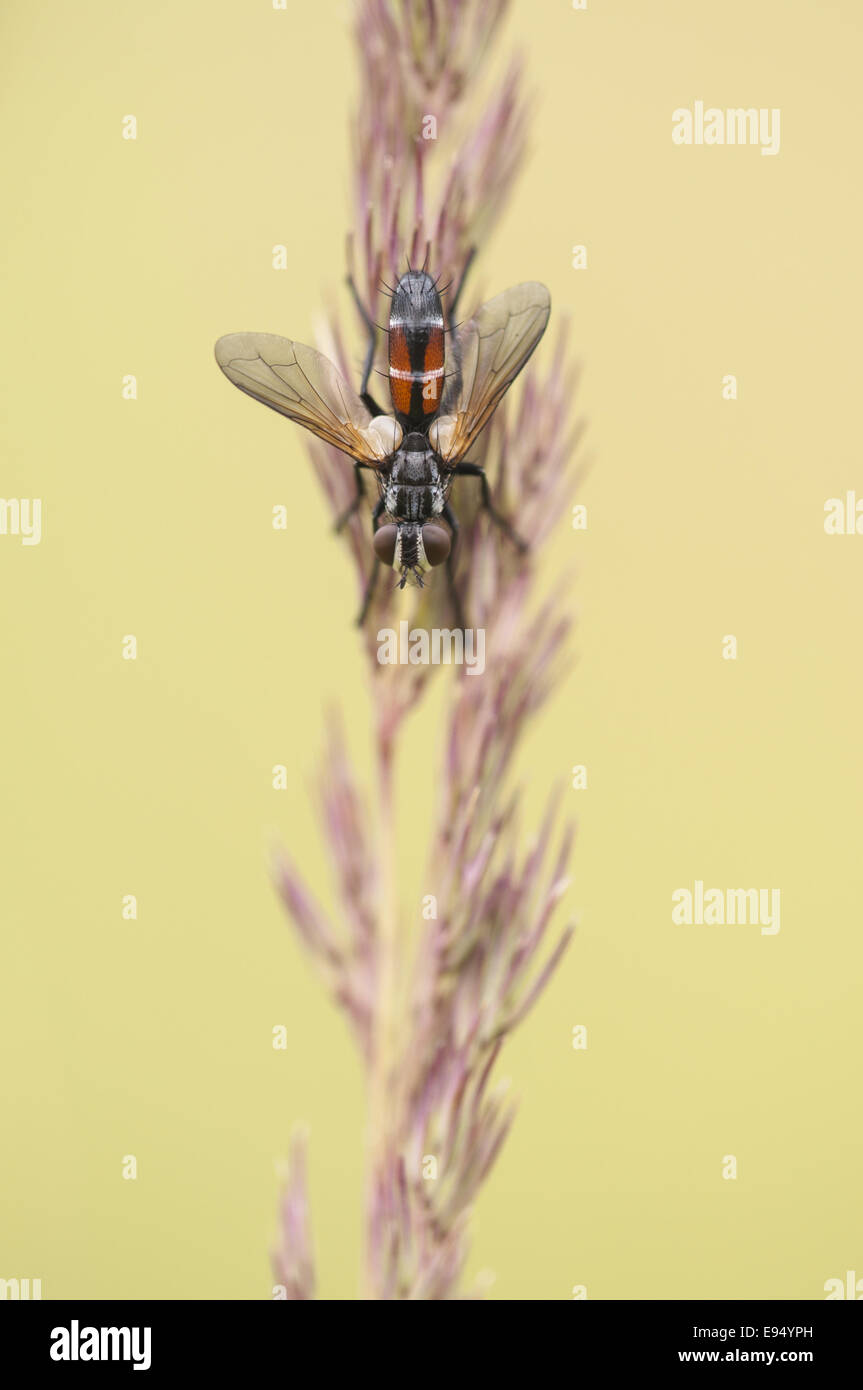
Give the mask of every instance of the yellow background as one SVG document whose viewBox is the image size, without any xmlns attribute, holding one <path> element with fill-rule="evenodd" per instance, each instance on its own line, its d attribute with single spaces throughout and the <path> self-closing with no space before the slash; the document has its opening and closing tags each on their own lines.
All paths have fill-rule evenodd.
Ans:
<svg viewBox="0 0 863 1390">
<path fill-rule="evenodd" d="M 345 1027 L 311 974 L 269 885 L 265 855 L 280 834 L 321 890 L 327 869 L 307 802 L 327 702 L 343 697 L 356 760 L 368 772 L 368 709 L 347 552 L 336 542 L 298 430 L 243 400 L 217 372 L 211 346 L 222 332 L 253 327 L 309 340 L 328 293 L 340 304 L 354 65 L 346 4 L 113 0 L 55 7 L 12 0 L 2 21 L 4 276 L 2 495 L 44 498 L 42 545 L 0 536 L 2 627 L 2 1146 L 0 1277 L 42 1277 L 44 1297 L 268 1298 L 278 1159 L 296 1120 L 311 1126 L 311 1194 L 322 1295 L 356 1296 L 363 1123 L 361 1072 Z M 575 762 L 588 765 L 589 790 L 568 793 L 581 825 L 570 905 L 581 926 L 554 984 L 504 1056 L 521 1108 L 514 1132 L 476 1211 L 471 1270 L 495 1270 L 494 1298 L 565 1299 L 582 1283 L 591 1298 L 824 1297 L 824 1281 L 862 1267 L 860 1078 L 861 870 L 861 538 L 824 535 L 823 502 L 863 483 L 860 455 L 861 10 L 855 0 L 591 1 L 516 3 L 502 49 L 522 45 L 538 99 L 529 165 L 481 263 L 484 290 L 541 278 L 572 322 L 592 455 L 585 536 L 562 516 L 540 572 L 546 591 L 577 557 L 578 664 L 521 750 L 532 818 Z M 671 112 L 693 102 L 781 108 L 781 153 L 672 145 Z M 673 927 L 670 893 L 700 877 L 710 886 L 781 888 L 782 929 Z M 420 891 L 426 819 L 415 806 L 399 825 L 405 897 Z M 440 728 L 439 692 L 412 728 L 401 786 Z M 290 533 L 270 529 L 276 502 L 297 508 Z M 269 769 L 286 762 L 297 790 L 274 793 Z M 287 244 L 290 270 L 272 271 L 271 246 Z M 121 920 L 124 893 L 138 895 L 138 922 Z M 738 375 L 740 399 L 722 401 L 723 374 Z M 588 245 L 589 269 L 571 269 L 572 244 Z M 738 636 L 739 660 L 720 659 L 724 634 Z M 120 660 L 126 633 L 138 636 L 138 662 Z M 722 1181 L 722 1155 L 737 1155 L 739 1179 Z M 589 1027 L 586 1053 L 569 1045 L 575 1023 Z M 138 376 L 138 401 L 120 398 L 125 373 Z M 288 1052 L 272 1050 L 271 1028 L 287 1025 Z M 137 142 L 120 139 L 126 113 L 139 120 Z M 139 1161 L 137 1182 L 120 1179 L 126 1153 Z"/>
</svg>

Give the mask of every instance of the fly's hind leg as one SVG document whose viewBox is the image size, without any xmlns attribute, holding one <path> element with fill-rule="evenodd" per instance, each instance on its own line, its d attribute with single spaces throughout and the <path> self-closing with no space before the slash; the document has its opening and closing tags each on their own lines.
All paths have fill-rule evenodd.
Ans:
<svg viewBox="0 0 863 1390">
<path fill-rule="evenodd" d="M 447 360 L 448 366 L 442 386 L 442 393 L 438 408 L 445 413 L 450 413 L 460 396 L 462 379 L 461 364 L 461 354 L 457 332 L 456 314 L 461 295 L 471 266 L 476 254 L 476 247 L 472 247 L 468 252 L 459 281 L 451 298 L 448 302 L 446 312 L 446 332 L 449 339 L 447 350 Z"/>
<path fill-rule="evenodd" d="M 476 254 L 476 247 L 472 247 L 468 253 L 460 279 L 454 294 L 448 305 L 447 314 L 449 330 L 453 332 L 455 328 L 455 317 L 458 303 L 471 266 Z"/>
<path fill-rule="evenodd" d="M 385 413 L 368 391 L 368 386 L 373 366 L 376 347 L 376 326 L 370 317 L 360 297 L 352 276 L 348 275 L 347 279 L 357 310 L 365 325 L 368 336 L 368 342 L 366 355 L 364 363 L 360 397 L 373 416 Z"/>
<path fill-rule="evenodd" d="M 482 494 L 481 499 L 483 508 L 487 511 L 491 519 L 507 537 L 520 553 L 525 553 L 529 548 L 528 543 L 521 538 L 511 525 L 508 520 L 497 511 L 492 502 L 488 480 L 484 470 L 480 465 L 466 462 L 461 462 L 455 466 L 453 472 L 458 476 L 471 476 L 480 478 Z"/>
</svg>

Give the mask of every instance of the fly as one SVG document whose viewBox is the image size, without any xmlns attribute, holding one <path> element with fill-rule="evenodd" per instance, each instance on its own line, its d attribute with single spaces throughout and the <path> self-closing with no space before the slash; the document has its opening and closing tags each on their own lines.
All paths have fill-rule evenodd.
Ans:
<svg viewBox="0 0 863 1390">
<path fill-rule="evenodd" d="M 422 585 L 425 572 L 446 562 L 456 614 L 462 627 L 459 601 L 453 583 L 453 549 L 460 529 L 448 497 L 455 477 L 472 475 L 480 480 L 482 505 L 515 546 L 527 548 L 505 518 L 494 508 L 484 468 L 465 457 L 542 337 L 550 315 L 550 296 L 544 285 L 527 281 L 486 302 L 471 319 L 457 328 L 454 319 L 461 283 L 449 306 L 446 325 L 437 284 L 425 270 L 407 270 L 393 291 L 388 328 L 388 378 L 393 411 L 385 413 L 368 390 L 376 349 L 376 331 L 351 281 L 351 289 L 369 335 L 360 394 L 356 394 L 329 360 L 313 348 L 270 334 L 244 333 L 227 335 L 216 342 L 216 360 L 229 379 L 250 396 L 297 422 L 353 459 L 357 494 L 336 525 L 339 530 L 357 510 L 365 495 L 363 469 L 374 472 L 379 494 L 373 513 L 373 546 L 376 558 L 358 620 L 361 624 L 369 607 L 381 562 L 397 571 L 401 589 L 409 581 Z M 445 340 L 450 337 L 450 364 L 446 363 Z"/>
</svg>

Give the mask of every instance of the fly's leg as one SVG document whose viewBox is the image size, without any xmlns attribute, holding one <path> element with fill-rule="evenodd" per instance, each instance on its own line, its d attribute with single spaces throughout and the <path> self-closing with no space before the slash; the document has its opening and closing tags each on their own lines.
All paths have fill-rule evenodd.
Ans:
<svg viewBox="0 0 863 1390">
<path fill-rule="evenodd" d="M 356 495 L 350 504 L 337 519 L 334 525 L 335 532 L 339 533 L 359 508 L 365 495 L 365 486 L 361 471 L 363 465 L 354 460 L 354 472 L 356 487 Z"/>
<path fill-rule="evenodd" d="M 361 471 L 363 469 L 370 469 L 372 466 L 354 459 L 354 472 L 356 487 L 355 497 L 343 513 L 339 516 L 334 524 L 334 529 L 337 534 L 342 530 L 348 521 L 357 511 L 366 495 L 364 481 Z M 374 508 L 373 517 L 376 522 L 380 514 L 381 503 Z"/>
<path fill-rule="evenodd" d="M 381 565 L 380 559 L 375 555 L 372 569 L 366 585 L 361 608 L 356 620 L 357 627 L 362 627 L 369 610 L 374 593 Z"/>
<path fill-rule="evenodd" d="M 461 600 L 455 582 L 455 567 L 454 562 L 456 545 L 459 533 L 459 523 L 448 501 L 441 514 L 450 527 L 452 534 L 451 549 L 446 561 L 446 569 L 451 602 L 453 607 L 456 628 L 464 631 L 466 624 Z"/>
<path fill-rule="evenodd" d="M 450 413 L 460 396 L 462 378 L 459 343 L 456 331 L 456 311 L 471 266 L 476 254 L 476 246 L 469 250 L 457 287 L 447 306 L 447 334 L 450 340 L 447 350 L 448 368 L 444 379 L 439 408 L 444 413 Z"/>
<path fill-rule="evenodd" d="M 494 522 L 521 553 L 525 553 L 529 548 L 527 543 L 520 537 L 507 520 L 497 511 L 492 502 L 488 480 L 484 470 L 479 464 L 461 462 L 453 468 L 454 475 L 478 477 L 481 483 L 482 495 L 482 505 Z"/>
<path fill-rule="evenodd" d="M 476 254 L 476 247 L 472 247 L 469 252 L 457 287 L 448 307 L 447 314 L 450 333 L 454 331 L 456 310 L 469 271 Z"/>
<path fill-rule="evenodd" d="M 368 345 L 364 363 L 360 397 L 373 416 L 385 413 L 367 390 L 373 366 L 376 346 L 376 327 L 369 315 L 358 293 L 353 277 L 349 275 L 347 281 L 359 314 L 366 328 L 368 336 Z"/>
<path fill-rule="evenodd" d="M 373 567 L 366 585 L 360 612 L 356 620 L 356 625 L 361 628 L 369 610 L 376 585 L 381 564 L 380 558 L 375 554 Z M 380 498 L 373 511 L 373 534 L 377 527 L 377 523 L 385 508 L 384 498 Z"/>
</svg>

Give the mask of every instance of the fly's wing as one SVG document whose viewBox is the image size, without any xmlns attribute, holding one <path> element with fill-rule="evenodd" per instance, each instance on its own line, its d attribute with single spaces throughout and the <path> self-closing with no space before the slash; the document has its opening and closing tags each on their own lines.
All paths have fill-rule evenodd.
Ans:
<svg viewBox="0 0 863 1390">
<path fill-rule="evenodd" d="M 378 468 L 390 451 L 379 427 L 369 429 L 372 419 L 370 412 L 329 360 L 313 348 L 272 334 L 240 333 L 223 336 L 218 340 L 215 350 L 217 362 L 227 377 L 246 394 L 302 425 L 323 440 L 369 466 Z"/>
<path fill-rule="evenodd" d="M 538 282 L 525 282 L 502 293 L 486 303 L 458 333 L 457 343 L 458 369 L 453 381 L 459 383 L 457 400 L 444 400 L 441 407 L 440 436 L 444 461 L 453 465 L 463 457 L 488 423 L 504 394 L 522 369 L 541 338 L 550 316 L 550 296 L 546 287 Z M 450 417 L 453 423 L 446 429 L 443 417 Z"/>
</svg>

